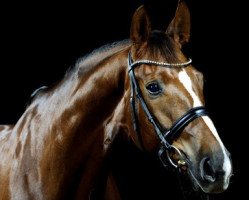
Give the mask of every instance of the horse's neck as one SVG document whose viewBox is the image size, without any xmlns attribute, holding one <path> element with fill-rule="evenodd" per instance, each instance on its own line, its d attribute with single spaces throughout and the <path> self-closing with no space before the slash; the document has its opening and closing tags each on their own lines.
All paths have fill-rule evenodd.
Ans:
<svg viewBox="0 0 249 200">
<path fill-rule="evenodd" d="M 31 171 L 28 176 L 39 174 L 38 188 L 43 188 L 47 193 L 53 195 L 47 198 L 58 197 L 58 193 L 64 194 L 70 187 L 75 188 L 76 185 L 81 189 L 78 197 L 86 197 L 94 182 L 107 150 L 119 128 L 119 124 L 122 124 L 122 114 L 124 107 L 124 82 L 127 63 L 126 56 L 127 50 L 115 56 L 106 59 L 87 75 L 73 74 L 68 77 L 66 81 L 49 93 L 38 98 L 32 103 L 14 129 L 15 131 L 16 148 L 21 149 L 14 155 L 28 166 L 30 161 L 35 167 Z M 23 173 L 25 169 L 21 165 L 14 169 Z M 45 187 L 42 182 L 46 182 Z M 21 142 L 22 148 L 19 147 Z M 70 177 L 74 177 L 73 181 Z M 21 180 L 18 184 L 22 184 Z M 40 193 L 37 189 L 36 193 Z M 66 195 L 70 195 L 69 191 Z M 27 150 L 32 148 L 32 151 Z"/>
</svg>

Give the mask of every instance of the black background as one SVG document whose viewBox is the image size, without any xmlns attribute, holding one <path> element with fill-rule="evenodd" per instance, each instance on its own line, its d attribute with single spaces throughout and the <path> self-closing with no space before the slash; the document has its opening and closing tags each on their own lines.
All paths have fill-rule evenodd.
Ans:
<svg viewBox="0 0 249 200">
<path fill-rule="evenodd" d="M 73 65 L 78 58 L 98 47 L 107 43 L 128 38 L 131 18 L 133 13 L 142 1 L 137 0 L 79 2 L 75 1 L 59 1 L 54 3 L 43 1 L 17 2 L 13 1 L 0 5 L 0 20 L 1 24 L 0 45 L 0 124 L 15 123 L 23 112 L 30 95 L 35 89 L 43 85 L 49 85 L 61 79 L 68 68 Z M 246 180 L 246 151 L 247 123 L 248 101 L 246 95 L 248 91 L 246 84 L 247 80 L 248 56 L 246 52 L 247 45 L 246 18 L 245 6 L 242 1 L 210 0 L 199 1 L 187 0 L 192 18 L 192 29 L 190 42 L 184 49 L 185 54 L 192 58 L 196 68 L 203 72 L 205 76 L 205 93 L 207 106 L 223 141 L 232 155 L 234 167 L 234 174 L 230 188 L 223 194 L 211 198 L 216 199 L 241 198 L 246 192 L 241 181 Z M 176 7 L 176 0 L 153 0 L 143 1 L 146 5 L 151 16 L 153 27 L 157 29 L 165 29 L 172 18 Z M 141 177 L 143 172 L 148 173 L 152 168 L 140 169 L 146 167 L 137 162 L 139 153 L 129 147 L 128 154 L 120 154 L 125 157 L 119 162 L 134 162 L 127 167 L 137 169 Z M 143 184 L 139 184 L 136 190 L 145 192 L 142 188 Z M 163 195 L 157 198 L 147 198 L 150 199 L 163 199 Z M 127 155 L 132 155 L 133 159 L 129 160 Z M 132 187 L 136 184 L 126 183 Z M 162 182 L 161 179 L 152 181 Z M 127 170 L 124 174 L 128 175 Z"/>
</svg>

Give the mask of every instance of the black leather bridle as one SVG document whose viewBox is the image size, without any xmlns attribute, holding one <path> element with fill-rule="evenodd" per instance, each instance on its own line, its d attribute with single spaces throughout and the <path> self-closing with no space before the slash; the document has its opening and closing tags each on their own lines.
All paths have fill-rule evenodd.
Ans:
<svg viewBox="0 0 249 200">
<path fill-rule="evenodd" d="M 172 161 L 168 153 L 173 150 L 183 159 L 182 153 L 179 149 L 172 145 L 173 141 L 180 136 L 183 130 L 188 124 L 194 120 L 199 117 L 209 115 L 204 106 L 195 107 L 186 112 L 183 116 L 178 119 L 170 128 L 166 130 L 162 130 L 161 126 L 159 124 L 157 119 L 153 116 L 149 110 L 147 105 L 144 99 L 140 88 L 135 76 L 134 69 L 139 66 L 143 64 L 150 65 L 154 65 L 171 68 L 178 67 L 182 68 L 186 67 L 190 65 L 192 61 L 191 59 L 184 63 L 173 63 L 175 64 L 154 61 L 148 60 L 141 60 L 133 62 L 129 51 L 128 58 L 128 71 L 130 79 L 131 89 L 131 93 L 130 100 L 132 115 L 134 129 L 137 134 L 138 139 L 142 148 L 144 148 L 142 137 L 140 131 L 138 124 L 138 119 L 136 111 L 136 106 L 135 95 L 141 104 L 141 106 L 151 124 L 152 124 L 159 139 L 161 143 L 161 146 L 158 152 L 159 157 L 163 164 L 163 165 L 167 166 L 167 160 L 165 160 L 165 155 L 166 153 L 169 162 L 175 167 L 179 167 L 179 165 L 185 165 L 185 162 L 182 160 L 176 164 Z"/>
</svg>

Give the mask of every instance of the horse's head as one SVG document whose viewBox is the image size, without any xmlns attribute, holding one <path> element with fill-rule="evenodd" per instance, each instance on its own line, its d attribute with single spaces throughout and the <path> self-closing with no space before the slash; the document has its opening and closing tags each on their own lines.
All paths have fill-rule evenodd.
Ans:
<svg viewBox="0 0 249 200">
<path fill-rule="evenodd" d="M 142 136 L 131 135 L 138 146 L 140 142 L 146 151 L 154 151 L 162 146 L 162 151 L 169 152 L 168 156 L 172 164 L 176 166 L 183 161 L 187 173 L 196 188 L 202 189 L 205 193 L 215 193 L 224 191 L 228 187 L 232 169 L 231 162 L 229 154 L 218 135 L 215 127 L 204 108 L 203 83 L 203 75 L 191 65 L 191 61 L 186 58 L 180 49 L 184 43 L 188 42 L 190 34 L 190 18 L 189 11 L 185 3 L 180 0 L 178 6 L 175 16 L 165 32 L 159 31 L 151 31 L 150 22 L 144 7 L 140 7 L 133 16 L 130 36 L 133 43 L 131 48 L 129 60 L 129 74 L 131 82 L 131 90 L 137 98 L 131 98 L 136 127 Z M 171 133 L 166 131 L 171 129 Z"/>
</svg>

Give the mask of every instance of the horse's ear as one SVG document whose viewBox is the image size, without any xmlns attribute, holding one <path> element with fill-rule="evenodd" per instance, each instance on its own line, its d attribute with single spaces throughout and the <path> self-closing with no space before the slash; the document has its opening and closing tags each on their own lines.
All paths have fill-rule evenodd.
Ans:
<svg viewBox="0 0 249 200">
<path fill-rule="evenodd" d="M 178 6 L 176 11 L 174 19 L 171 22 L 166 31 L 167 34 L 169 35 L 181 46 L 189 41 L 190 33 L 190 13 L 188 8 L 184 0 L 179 0 L 178 2 Z"/>
<path fill-rule="evenodd" d="M 151 31 L 151 24 L 148 16 L 144 6 L 142 5 L 136 10 L 133 16 L 131 25 L 130 34 L 130 39 L 136 44 L 140 44 L 146 41 L 147 41 Z"/>
</svg>

